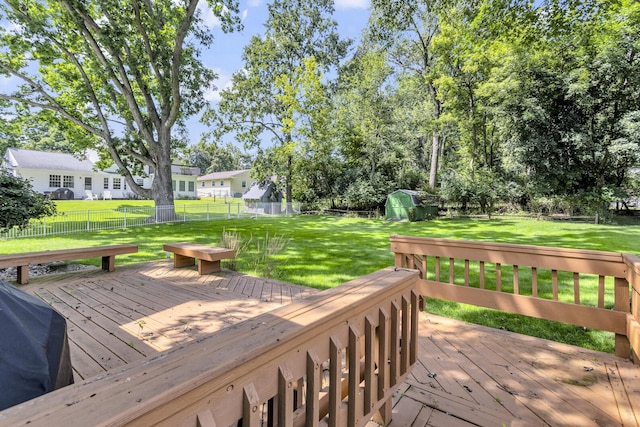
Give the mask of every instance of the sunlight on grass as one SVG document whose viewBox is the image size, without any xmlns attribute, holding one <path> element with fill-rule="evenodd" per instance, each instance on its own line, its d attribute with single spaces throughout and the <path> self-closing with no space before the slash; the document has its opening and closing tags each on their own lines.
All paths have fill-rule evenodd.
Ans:
<svg viewBox="0 0 640 427">
<path fill-rule="evenodd" d="M 395 256 L 390 252 L 389 235 L 394 234 L 468 240 L 577 248 L 631 253 L 640 256 L 640 225 L 616 226 L 510 218 L 478 219 L 443 219 L 421 222 L 393 222 L 352 218 L 310 216 L 266 217 L 255 219 L 225 219 L 209 222 L 186 222 L 89 233 L 80 233 L 44 238 L 0 241 L 0 254 L 125 243 L 139 245 L 139 253 L 118 256 L 117 263 L 122 264 L 161 259 L 167 257 L 161 246 L 166 243 L 185 241 L 219 246 L 225 230 L 247 240 L 253 241 L 252 246 L 237 261 L 237 270 L 249 273 L 264 274 L 255 264 L 255 241 L 266 236 L 279 236 L 288 241 L 282 252 L 271 255 L 275 265 L 269 268 L 269 275 L 279 280 L 322 289 L 329 288 L 393 264 Z M 611 352 L 613 344 L 609 334 L 483 309 L 451 303 L 429 303 L 429 311 L 463 320 Z M 597 300 L 597 278 L 581 276 L 581 299 L 592 306 Z M 504 291 L 512 289 L 509 266 L 502 270 L 502 284 Z M 521 292 L 530 292 L 530 279 L 523 268 L 520 274 Z M 456 265 L 456 277 L 462 277 L 463 265 Z M 541 296 L 547 296 L 551 291 L 542 286 L 539 291 Z M 78 201 L 100 205 L 111 201 Z M 560 299 L 572 298 L 571 294 L 561 292 Z M 612 303 L 612 295 L 607 295 L 606 303 L 609 308 Z M 487 281 L 496 281 L 489 270 Z M 547 273 L 540 271 L 540 284 Z M 88 262 L 99 266 L 99 258 Z M 571 284 L 572 277 L 560 278 Z"/>
</svg>

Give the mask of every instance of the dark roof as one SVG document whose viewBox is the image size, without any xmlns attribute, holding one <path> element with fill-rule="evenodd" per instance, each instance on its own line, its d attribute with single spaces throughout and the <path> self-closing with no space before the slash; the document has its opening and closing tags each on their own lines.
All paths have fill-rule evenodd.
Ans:
<svg viewBox="0 0 640 427">
<path fill-rule="evenodd" d="M 5 157 L 10 166 L 22 168 L 70 171 L 89 172 L 94 171 L 94 166 L 92 162 L 86 158 L 80 159 L 71 154 L 64 153 L 46 152 L 13 148 L 8 148 Z"/>
<path fill-rule="evenodd" d="M 272 190 L 273 182 L 268 182 L 261 185 L 254 183 L 249 189 L 242 197 L 242 199 L 247 200 L 260 200 L 267 194 Z"/>
<path fill-rule="evenodd" d="M 247 169 L 243 170 L 239 170 L 220 172 L 216 172 L 201 176 L 196 179 L 199 181 L 208 180 L 212 180 L 227 179 L 232 178 L 242 173 L 249 171 L 251 169 Z"/>
</svg>

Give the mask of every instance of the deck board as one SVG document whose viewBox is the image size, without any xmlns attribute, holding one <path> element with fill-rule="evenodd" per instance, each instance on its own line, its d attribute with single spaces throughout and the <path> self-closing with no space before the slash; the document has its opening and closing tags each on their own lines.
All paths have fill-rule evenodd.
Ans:
<svg viewBox="0 0 640 427">
<path fill-rule="evenodd" d="M 501 426 L 610 426 L 640 426 L 640 367 L 612 355 L 448 319 L 423 313 L 419 323 L 419 359 L 409 377 L 394 396 L 392 426 L 438 427 Z M 226 270 L 213 274 L 199 276 L 195 267 L 174 269 L 170 259 L 155 262 L 121 266 L 114 272 L 106 273 L 98 269 L 32 278 L 31 284 L 21 287 L 48 302 L 67 318 L 72 362 L 76 379 L 84 379 L 181 345 L 279 306 L 320 291 L 277 281 L 261 279 Z M 368 427 L 378 426 L 370 421 Z"/>
</svg>

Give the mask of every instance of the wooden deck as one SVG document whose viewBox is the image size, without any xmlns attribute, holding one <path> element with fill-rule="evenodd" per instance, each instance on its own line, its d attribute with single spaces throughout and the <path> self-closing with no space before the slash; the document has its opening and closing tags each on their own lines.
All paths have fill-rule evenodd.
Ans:
<svg viewBox="0 0 640 427">
<path fill-rule="evenodd" d="M 640 367 L 612 355 L 424 314 L 420 320 L 420 339 L 419 360 L 408 380 L 403 384 L 394 401 L 392 426 L 521 426 L 540 425 L 565 426 L 640 426 Z M 73 364 L 77 381 L 187 343 L 213 332 L 318 291 L 271 280 L 265 280 L 225 270 L 213 275 L 199 276 L 195 268 L 173 269 L 169 260 L 118 267 L 117 271 L 107 274 L 98 270 L 33 278 L 32 284 L 21 288 L 42 298 L 67 317 Z"/>
</svg>

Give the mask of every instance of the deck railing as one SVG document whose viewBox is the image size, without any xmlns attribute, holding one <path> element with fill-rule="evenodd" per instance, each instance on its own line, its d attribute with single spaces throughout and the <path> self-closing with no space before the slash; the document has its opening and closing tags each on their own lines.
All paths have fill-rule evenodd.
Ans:
<svg viewBox="0 0 640 427">
<path fill-rule="evenodd" d="M 458 302 L 606 331 L 615 332 L 615 352 L 617 356 L 628 358 L 632 352 L 635 363 L 640 364 L 640 258 L 633 255 L 599 251 L 428 238 L 393 235 L 391 239 L 391 249 L 395 254 L 395 266 L 419 269 L 420 277 L 418 286 L 420 295 Z"/>
<path fill-rule="evenodd" d="M 0 412 L 0 425 L 59 426 L 91 425 L 98 426 L 135 425 L 196 426 L 203 427 L 241 425 L 246 426 L 361 426 L 377 415 L 386 424 L 391 418 L 391 394 L 406 378 L 417 358 L 418 296 L 416 285 L 418 275 L 416 271 L 390 267 L 220 331 L 198 342 L 145 361 L 131 364 Z"/>
</svg>

